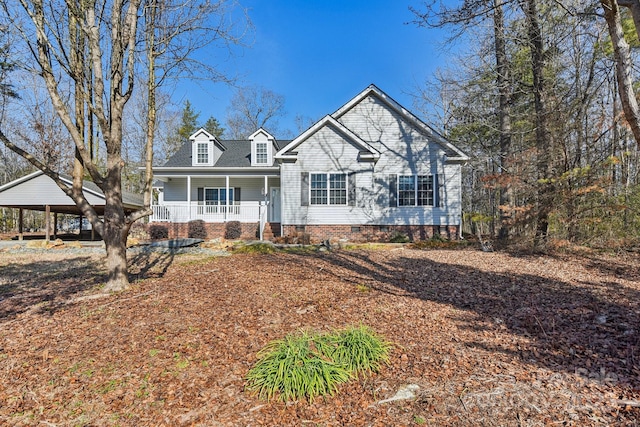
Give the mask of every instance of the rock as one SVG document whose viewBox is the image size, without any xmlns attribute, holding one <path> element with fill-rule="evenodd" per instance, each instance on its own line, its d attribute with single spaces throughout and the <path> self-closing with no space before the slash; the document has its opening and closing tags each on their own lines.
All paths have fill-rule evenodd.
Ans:
<svg viewBox="0 0 640 427">
<path fill-rule="evenodd" d="M 416 384 L 409 384 L 401 387 L 400 388 L 393 397 L 379 401 L 378 404 L 388 403 L 393 401 L 406 400 L 414 399 L 416 396 L 416 392 L 421 388 Z"/>
<path fill-rule="evenodd" d="M 28 248 L 46 248 L 47 246 L 47 241 L 45 240 L 28 240 L 26 246 Z"/>
</svg>

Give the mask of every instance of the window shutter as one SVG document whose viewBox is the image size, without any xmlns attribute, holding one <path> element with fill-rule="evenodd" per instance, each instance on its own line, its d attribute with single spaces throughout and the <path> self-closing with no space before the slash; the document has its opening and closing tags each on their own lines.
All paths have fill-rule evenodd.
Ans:
<svg viewBox="0 0 640 427">
<path fill-rule="evenodd" d="M 397 207 L 398 203 L 397 198 L 397 175 L 389 175 L 389 206 L 392 207 Z"/>
<path fill-rule="evenodd" d="M 240 204 L 241 196 L 241 188 L 239 187 L 234 187 L 234 203 L 239 205 Z"/>
<path fill-rule="evenodd" d="M 437 189 L 436 200 L 436 206 L 439 207 L 444 207 L 445 203 L 444 179 L 442 174 L 437 174 L 435 177 L 436 182 L 435 183 L 434 188 Z"/>
<path fill-rule="evenodd" d="M 347 177 L 348 181 L 347 183 L 348 195 L 348 205 L 351 206 L 356 206 L 356 177 L 355 173 L 349 173 Z"/>
<path fill-rule="evenodd" d="M 197 196 L 198 204 L 200 205 L 204 204 L 204 188 L 202 187 L 198 187 L 197 190 Z"/>
<path fill-rule="evenodd" d="M 301 175 L 301 206 L 308 206 L 309 204 L 309 173 L 307 172 L 302 172 Z"/>
</svg>

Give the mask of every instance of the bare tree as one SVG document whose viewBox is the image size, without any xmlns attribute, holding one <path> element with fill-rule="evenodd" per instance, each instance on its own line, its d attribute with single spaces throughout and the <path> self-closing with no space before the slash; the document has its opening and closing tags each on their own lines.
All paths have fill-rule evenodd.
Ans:
<svg viewBox="0 0 640 427">
<path fill-rule="evenodd" d="M 201 38 L 206 31 L 201 24 L 214 17 L 205 15 L 198 21 L 189 21 L 185 14 L 213 10 L 211 6 L 227 2 L 187 2 L 184 8 L 169 1 L 143 0 L 92 0 L 87 2 L 72 0 L 20 0 L 16 3 L 0 0 L 5 16 L 11 16 L 32 59 L 23 64 L 34 64 L 30 71 L 41 77 L 56 112 L 74 145 L 76 161 L 73 170 L 73 186 L 66 186 L 58 172 L 21 146 L 0 129 L 0 140 L 10 149 L 22 156 L 52 179 L 76 204 L 105 242 L 107 257 L 108 280 L 104 291 L 121 290 L 128 285 L 126 250 L 126 240 L 131 225 L 137 220 L 150 214 L 153 144 L 155 124 L 155 92 L 165 79 L 181 74 L 175 70 L 190 68 L 187 59 L 176 64 L 174 54 L 180 57 L 208 44 Z M 125 109 L 133 94 L 139 76 L 147 83 L 148 109 L 144 208 L 134 212 L 125 212 L 122 199 L 123 147 L 123 128 Z M 84 196 L 82 190 L 82 178 L 86 173 L 105 195 L 104 217 L 100 218 Z M 92 145 L 94 133 L 91 127 L 95 121 L 104 149 L 104 164 L 99 164 L 93 155 Z M 187 43 L 182 35 L 195 30 L 197 42 Z M 149 14 L 159 6 L 165 6 L 161 18 Z M 141 52 L 148 52 L 146 66 Z M 73 87 L 72 95 L 68 96 L 68 87 Z M 162 68 L 158 76 L 156 68 Z"/>
<path fill-rule="evenodd" d="M 227 125 L 228 136 L 237 139 L 242 139 L 246 138 L 261 127 L 273 134 L 277 133 L 279 129 L 278 119 L 285 115 L 284 107 L 285 103 L 284 97 L 266 88 L 255 86 L 247 86 L 239 89 L 231 100 L 228 110 Z"/>
<path fill-rule="evenodd" d="M 624 113 L 637 145 L 640 146 L 640 109 L 637 101 L 633 84 L 633 65 L 629 45 L 625 39 L 621 20 L 620 5 L 626 6 L 630 8 L 639 38 L 640 38 L 640 1 L 636 0 L 601 0 L 600 3 L 604 10 L 604 15 L 612 42 L 616 67 L 616 76 L 618 84 L 618 90 Z"/>
<path fill-rule="evenodd" d="M 511 140 L 512 136 L 511 121 L 511 101 L 512 83 L 510 79 L 510 64 L 507 52 L 507 40 L 504 14 L 508 4 L 513 3 L 513 0 L 472 0 L 454 8 L 441 4 L 439 9 L 435 8 L 433 3 L 425 4 L 426 10 L 422 12 L 410 7 L 416 18 L 415 23 L 421 26 L 440 28 L 453 26 L 459 30 L 450 37 L 454 38 L 459 36 L 470 27 L 483 19 L 493 19 L 493 53 L 496 62 L 495 75 L 495 85 L 498 91 L 498 104 L 497 108 L 498 122 L 499 145 L 497 169 L 499 199 L 498 206 L 500 214 L 500 226 L 498 237 L 504 241 L 509 235 L 509 225 L 511 221 L 511 207 L 513 203 L 513 191 L 510 185 L 508 159 L 511 153 Z"/>
</svg>

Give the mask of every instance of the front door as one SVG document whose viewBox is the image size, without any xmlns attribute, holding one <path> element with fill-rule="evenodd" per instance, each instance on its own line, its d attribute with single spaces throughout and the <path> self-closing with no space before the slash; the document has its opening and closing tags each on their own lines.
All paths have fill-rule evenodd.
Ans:
<svg viewBox="0 0 640 427">
<path fill-rule="evenodd" d="M 277 223 L 281 222 L 281 204 L 280 187 L 272 187 L 270 191 L 270 216 L 269 221 L 272 222 Z"/>
</svg>

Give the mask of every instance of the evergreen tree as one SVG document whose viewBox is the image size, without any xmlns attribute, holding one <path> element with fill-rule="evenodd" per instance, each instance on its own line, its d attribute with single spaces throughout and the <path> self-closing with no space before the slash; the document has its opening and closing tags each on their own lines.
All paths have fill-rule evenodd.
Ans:
<svg viewBox="0 0 640 427">
<path fill-rule="evenodd" d="M 200 114 L 200 112 L 196 112 L 193 108 L 189 100 L 186 100 L 181 115 L 180 123 L 174 131 L 166 141 L 163 148 L 164 154 L 167 159 L 177 152 L 180 148 L 198 128 L 197 122 Z"/>
<path fill-rule="evenodd" d="M 181 123 L 177 130 L 177 135 L 180 139 L 183 142 L 189 138 L 198 128 L 197 123 L 200 113 L 201 112 L 195 112 L 189 100 L 186 100 L 184 106 L 182 113 L 182 118 Z"/>
<path fill-rule="evenodd" d="M 202 127 L 208 132 L 218 138 L 220 138 L 223 134 L 225 130 L 220 124 L 218 120 L 214 117 L 210 116 L 207 120 Z"/>
</svg>

